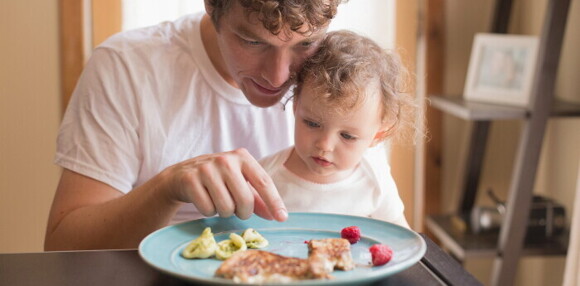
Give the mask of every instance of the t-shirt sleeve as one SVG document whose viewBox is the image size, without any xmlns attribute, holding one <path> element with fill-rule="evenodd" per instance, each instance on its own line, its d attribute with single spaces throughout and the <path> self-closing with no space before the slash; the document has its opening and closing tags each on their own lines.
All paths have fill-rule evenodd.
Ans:
<svg viewBox="0 0 580 286">
<path fill-rule="evenodd" d="M 129 70 L 119 55 L 113 49 L 101 47 L 94 50 L 91 58 L 86 65 L 74 91 L 59 130 L 55 160 L 56 164 L 62 167 L 103 182 L 125 193 L 131 190 L 136 180 L 140 163 L 140 156 L 138 128 L 139 109 L 134 94 L 135 85 L 132 81 Z"/>
</svg>

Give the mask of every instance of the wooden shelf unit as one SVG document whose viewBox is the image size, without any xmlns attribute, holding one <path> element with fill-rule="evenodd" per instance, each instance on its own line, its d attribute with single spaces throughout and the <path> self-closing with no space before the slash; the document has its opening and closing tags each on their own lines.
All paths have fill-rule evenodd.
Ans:
<svg viewBox="0 0 580 286">
<path fill-rule="evenodd" d="M 540 37 L 540 43 L 529 108 L 522 108 L 467 101 L 459 96 L 441 96 L 429 95 L 430 106 L 446 113 L 471 122 L 470 138 L 466 159 L 466 172 L 461 183 L 461 197 L 455 214 L 429 216 L 426 220 L 426 226 L 440 242 L 447 249 L 460 260 L 475 257 L 494 257 L 491 285 L 513 285 L 519 259 L 522 255 L 562 255 L 566 253 L 567 233 L 541 243 L 531 244 L 525 242 L 526 227 L 530 210 L 537 168 L 547 122 L 550 117 L 580 116 L 580 105 L 556 101 L 554 94 L 555 79 L 558 67 L 570 0 L 549 0 Z M 475 234 L 470 230 L 468 217 L 475 203 L 490 125 L 497 120 L 519 120 L 523 122 L 518 144 L 506 206 L 506 212 L 499 233 L 487 233 Z M 491 29 L 492 33 L 506 33 L 512 5 L 512 0 L 497 0 Z"/>
<path fill-rule="evenodd" d="M 449 114 L 465 120 L 480 121 L 506 120 L 525 119 L 529 116 L 529 110 L 522 107 L 516 107 L 477 102 L 467 101 L 460 96 L 431 95 L 429 98 L 431 106 Z M 580 104 L 566 102 L 556 100 L 553 104 L 550 115 L 552 117 L 569 117 L 580 116 Z"/>
</svg>

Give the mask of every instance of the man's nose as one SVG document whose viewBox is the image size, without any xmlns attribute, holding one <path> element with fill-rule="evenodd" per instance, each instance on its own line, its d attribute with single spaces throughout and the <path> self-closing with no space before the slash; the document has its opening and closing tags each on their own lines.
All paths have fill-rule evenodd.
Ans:
<svg viewBox="0 0 580 286">
<path fill-rule="evenodd" d="M 292 53 L 288 51 L 282 50 L 275 50 L 271 52 L 271 56 L 263 63 L 263 68 L 262 77 L 270 84 L 272 88 L 278 88 L 283 86 L 289 79 L 292 72 L 294 57 Z"/>
</svg>

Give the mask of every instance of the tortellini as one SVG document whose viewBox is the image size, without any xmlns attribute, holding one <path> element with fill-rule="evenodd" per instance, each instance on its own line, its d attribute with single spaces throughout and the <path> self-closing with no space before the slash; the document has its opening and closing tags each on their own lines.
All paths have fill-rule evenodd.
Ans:
<svg viewBox="0 0 580 286">
<path fill-rule="evenodd" d="M 239 235 L 235 233 L 230 233 L 230 239 L 222 241 L 218 243 L 218 247 L 216 250 L 216 258 L 221 259 L 219 260 L 224 260 L 230 257 L 235 253 L 239 251 L 243 251 L 247 249 L 246 241 Z"/>
<path fill-rule="evenodd" d="M 242 236 L 246 243 L 248 248 L 257 249 L 266 247 L 269 243 L 262 235 L 255 230 L 251 228 L 247 228 L 243 233 Z"/>
<path fill-rule="evenodd" d="M 206 227 L 200 236 L 189 243 L 183 250 L 181 255 L 185 258 L 189 259 L 217 257 L 217 259 L 224 260 L 230 257 L 235 253 L 239 251 L 243 251 L 249 248 L 264 248 L 270 243 L 260 234 L 256 230 L 249 228 L 244 231 L 241 236 L 235 233 L 230 234 L 229 239 L 221 241 L 217 244 L 210 227 Z"/>
<path fill-rule="evenodd" d="M 182 256 L 186 258 L 208 258 L 214 255 L 218 247 L 210 228 L 206 227 L 200 236 L 196 239 L 189 243 L 182 252 Z"/>
</svg>

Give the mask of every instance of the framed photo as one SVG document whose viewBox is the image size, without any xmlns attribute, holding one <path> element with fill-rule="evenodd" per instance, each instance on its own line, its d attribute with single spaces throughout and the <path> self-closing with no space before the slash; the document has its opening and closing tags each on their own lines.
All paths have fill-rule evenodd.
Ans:
<svg viewBox="0 0 580 286">
<path fill-rule="evenodd" d="M 466 100 L 518 106 L 528 108 L 539 43 L 539 38 L 534 36 L 495 34 L 484 34 L 480 33 L 475 36 L 471 54 L 466 82 L 464 89 L 464 96 Z"/>
</svg>

